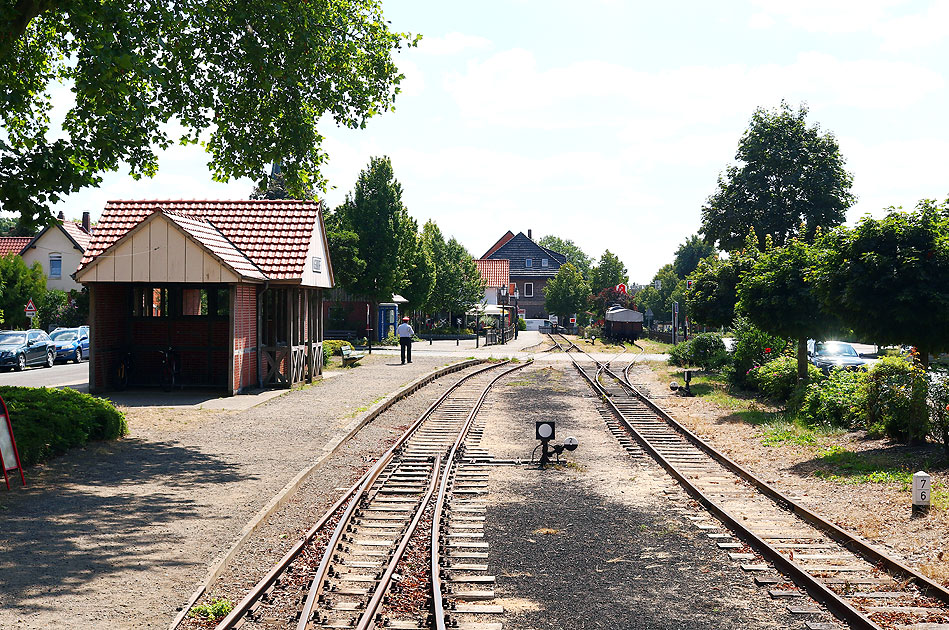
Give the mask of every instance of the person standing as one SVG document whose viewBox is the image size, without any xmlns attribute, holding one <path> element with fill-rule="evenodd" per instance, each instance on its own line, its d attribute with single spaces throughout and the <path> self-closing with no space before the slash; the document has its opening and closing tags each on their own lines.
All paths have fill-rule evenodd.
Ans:
<svg viewBox="0 0 949 630">
<path fill-rule="evenodd" d="M 415 334 L 413 329 L 409 323 L 410 317 L 403 317 L 402 322 L 397 329 L 397 333 L 400 343 L 401 361 L 404 366 L 407 357 L 408 363 L 412 363 L 411 354 L 411 350 L 412 338 Z"/>
</svg>

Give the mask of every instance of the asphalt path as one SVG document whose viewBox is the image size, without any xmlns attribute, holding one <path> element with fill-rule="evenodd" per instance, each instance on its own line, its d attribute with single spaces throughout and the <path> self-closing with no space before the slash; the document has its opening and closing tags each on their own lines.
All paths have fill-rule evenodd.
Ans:
<svg viewBox="0 0 949 630">
<path fill-rule="evenodd" d="M 37 366 L 27 368 L 21 372 L 10 371 L 0 372 L 0 385 L 6 385 L 36 387 L 61 387 L 68 386 L 78 388 L 87 386 L 89 371 L 88 360 L 78 364 L 72 363 L 63 364 L 58 362 L 51 368 Z"/>
</svg>

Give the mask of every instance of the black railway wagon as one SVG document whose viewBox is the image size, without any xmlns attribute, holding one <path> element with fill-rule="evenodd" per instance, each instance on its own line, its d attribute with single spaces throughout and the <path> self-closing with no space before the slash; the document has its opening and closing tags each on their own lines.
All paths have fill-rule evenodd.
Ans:
<svg viewBox="0 0 949 630">
<path fill-rule="evenodd" d="M 613 339 L 634 341 L 640 337 L 643 329 L 643 314 L 637 311 L 616 306 L 611 306 L 606 313 L 604 328 L 604 334 L 608 337 Z"/>
</svg>

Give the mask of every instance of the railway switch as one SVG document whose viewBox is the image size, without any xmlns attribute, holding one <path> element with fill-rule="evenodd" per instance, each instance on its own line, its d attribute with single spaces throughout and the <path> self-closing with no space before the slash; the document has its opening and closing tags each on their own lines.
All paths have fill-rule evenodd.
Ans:
<svg viewBox="0 0 949 630">
<path fill-rule="evenodd" d="M 542 448 L 541 452 L 540 465 L 543 466 L 550 462 L 551 456 L 556 455 L 558 460 L 561 453 L 565 451 L 573 451 L 578 447 L 579 443 L 575 437 L 567 437 L 562 444 L 555 445 L 551 448 L 550 443 L 556 436 L 555 422 L 551 421 L 537 421 L 535 425 L 535 432 L 536 438 L 542 443 L 533 450 L 536 452 L 537 448 Z"/>
</svg>

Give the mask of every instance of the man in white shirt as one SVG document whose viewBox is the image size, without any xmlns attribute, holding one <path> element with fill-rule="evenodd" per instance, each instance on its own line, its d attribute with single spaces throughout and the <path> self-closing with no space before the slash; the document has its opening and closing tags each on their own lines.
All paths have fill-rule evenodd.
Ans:
<svg viewBox="0 0 949 630">
<path fill-rule="evenodd" d="M 403 366 L 406 362 L 406 358 L 408 358 L 408 363 L 412 363 L 411 354 L 411 350 L 412 338 L 415 334 L 413 329 L 409 323 L 410 319 L 409 317 L 404 317 L 401 324 L 397 327 L 397 333 L 400 342 L 401 358 Z"/>
</svg>

